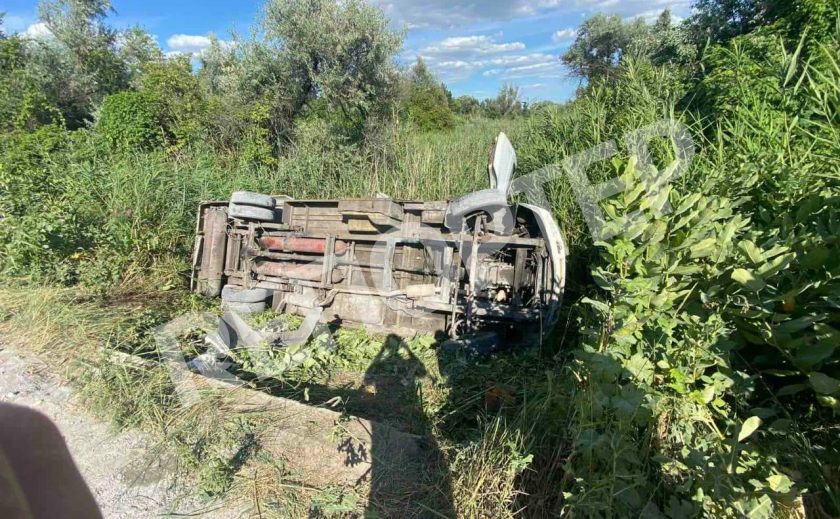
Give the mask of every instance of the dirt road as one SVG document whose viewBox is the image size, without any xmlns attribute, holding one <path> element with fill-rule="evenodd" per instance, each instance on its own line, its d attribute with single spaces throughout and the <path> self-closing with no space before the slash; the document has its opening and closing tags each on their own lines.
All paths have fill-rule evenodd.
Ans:
<svg viewBox="0 0 840 519">
<path fill-rule="evenodd" d="M 222 509 L 220 505 L 197 500 L 191 485 L 177 477 L 174 463 L 143 433 L 134 431 L 115 432 L 112 427 L 87 413 L 78 403 L 67 386 L 51 375 L 43 365 L 31 358 L 22 358 L 13 351 L 0 345 L 0 401 L 27 406 L 38 410 L 53 420 L 60 430 L 79 469 L 93 493 L 105 518 L 132 518 L 189 514 L 193 516 L 236 517 L 240 515 Z"/>
</svg>

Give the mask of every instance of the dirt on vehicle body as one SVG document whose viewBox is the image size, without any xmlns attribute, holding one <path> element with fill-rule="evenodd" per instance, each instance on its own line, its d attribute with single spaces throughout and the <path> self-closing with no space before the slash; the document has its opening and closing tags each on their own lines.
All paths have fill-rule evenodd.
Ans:
<svg viewBox="0 0 840 519">
<path fill-rule="evenodd" d="M 565 282 L 565 249 L 562 236 L 550 213 L 536 206 L 508 203 L 508 191 L 515 164 L 515 152 L 503 133 L 496 142 L 489 167 L 491 188 L 448 201 L 403 201 L 383 197 L 364 200 L 295 200 L 286 196 L 236 192 L 229 202 L 210 202 L 200 205 L 194 258 L 193 289 L 209 297 L 221 296 L 227 307 L 244 313 L 264 310 L 269 304 L 274 310 L 307 316 L 311 319 L 403 334 L 421 332 L 484 344 L 484 348 L 542 337 L 555 324 Z"/>
</svg>

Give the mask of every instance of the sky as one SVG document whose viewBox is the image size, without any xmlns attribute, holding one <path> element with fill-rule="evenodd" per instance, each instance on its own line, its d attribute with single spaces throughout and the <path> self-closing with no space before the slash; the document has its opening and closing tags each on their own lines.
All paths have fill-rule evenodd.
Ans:
<svg viewBox="0 0 840 519">
<path fill-rule="evenodd" d="M 504 83 L 517 84 L 524 99 L 531 101 L 542 100 L 563 101 L 572 97 L 579 83 L 560 62 L 559 56 L 574 40 L 576 28 L 588 17 L 597 12 L 616 14 L 628 19 L 640 16 L 652 21 L 663 9 L 670 9 L 676 20 L 690 15 L 690 0 L 369 0 L 383 9 L 394 29 L 407 31 L 404 48 L 398 59 L 403 64 L 411 64 L 419 54 L 456 96 L 468 94 L 481 99 L 494 96 Z M 260 16 L 263 0 L 112 0 L 115 11 L 109 19 L 112 26 L 122 28 L 139 25 L 155 37 L 164 51 L 198 53 L 209 44 L 208 34 L 214 34 L 224 41 L 234 31 L 245 36 Z M 35 37 L 43 37 L 46 29 L 37 21 L 37 0 L 1 0 L 0 11 L 7 12 L 3 27 L 6 32 L 19 32 Z"/>
</svg>

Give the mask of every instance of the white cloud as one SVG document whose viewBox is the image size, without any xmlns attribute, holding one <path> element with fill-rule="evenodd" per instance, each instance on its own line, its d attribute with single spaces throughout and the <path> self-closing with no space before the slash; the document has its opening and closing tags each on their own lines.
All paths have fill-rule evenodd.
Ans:
<svg viewBox="0 0 840 519">
<path fill-rule="evenodd" d="M 551 86 L 547 83 L 533 83 L 531 84 L 525 84 L 520 87 L 520 91 L 527 101 L 527 99 L 537 97 L 542 92 L 549 88 Z"/>
<path fill-rule="evenodd" d="M 24 37 L 35 39 L 47 39 L 52 37 L 52 33 L 44 22 L 39 22 L 28 26 L 26 30 L 22 33 Z"/>
<path fill-rule="evenodd" d="M 415 53 L 423 58 L 427 64 L 444 82 L 453 83 L 466 79 L 478 73 L 486 77 L 496 77 L 507 79 L 525 78 L 530 76 L 548 78 L 561 77 L 563 69 L 557 54 L 544 52 L 526 52 L 526 44 L 517 41 L 511 42 L 498 41 L 492 37 L 483 35 L 449 37 L 428 45 Z"/>
<path fill-rule="evenodd" d="M 171 56 L 182 54 L 187 54 L 197 58 L 210 47 L 212 42 L 212 35 L 198 35 L 176 34 L 169 37 L 166 42 L 169 49 L 165 54 Z M 234 45 L 232 41 L 224 40 L 218 40 L 221 46 L 224 48 Z"/>
<path fill-rule="evenodd" d="M 503 80 L 532 79 L 537 78 L 560 78 L 564 76 L 566 72 L 564 66 L 557 57 L 551 61 L 540 61 L 504 68 L 495 68 L 484 71 L 482 76 L 489 77 L 496 77 Z"/>
<path fill-rule="evenodd" d="M 458 60 L 453 61 L 446 61 L 434 64 L 434 69 L 445 81 L 456 81 L 468 77 L 475 71 L 481 69 L 481 63 L 473 62 L 469 62 Z"/>
<path fill-rule="evenodd" d="M 518 17 L 529 16 L 550 11 L 562 14 L 573 14 L 582 13 L 585 17 L 600 11 L 618 14 L 625 17 L 635 17 L 647 11 L 669 8 L 678 16 L 684 16 L 690 13 L 691 0 L 501 0 L 487 0 L 480 2 L 473 0 L 372 0 L 395 22 L 400 25 L 406 24 L 409 28 L 447 28 L 462 27 L 476 22 L 492 20 L 503 21 Z"/>
<path fill-rule="evenodd" d="M 621 17 L 658 15 L 664 8 L 672 8 L 674 19 L 689 14 L 691 0 L 489 0 L 481 2 L 458 0 L 372 0 L 384 8 L 387 14 L 398 21 L 408 22 L 410 27 L 456 27 L 486 21 L 505 23 L 516 17 L 540 15 L 535 21 L 534 34 L 547 29 L 546 22 L 550 19 L 567 20 L 563 25 L 552 27 L 551 41 L 530 49 L 524 42 L 510 36 L 507 42 L 501 32 L 481 34 L 449 36 L 407 52 L 402 56 L 405 61 L 410 62 L 420 55 L 443 82 L 454 84 L 476 76 L 528 84 L 535 90 L 537 84 L 550 85 L 569 74 L 560 59 L 560 49 L 569 44 L 578 34 L 573 20 L 586 18 L 597 12 L 617 14 Z M 551 17 L 543 16 L 550 12 Z"/>
<path fill-rule="evenodd" d="M 450 37 L 443 40 L 437 44 L 430 46 L 424 49 L 424 54 L 448 54 L 452 53 L 471 54 L 479 54 L 483 55 L 507 52 L 521 50 L 525 49 L 525 44 L 521 42 L 499 43 L 495 43 L 489 36 L 463 36 L 459 37 Z"/>
<path fill-rule="evenodd" d="M 415 53 L 423 58 L 431 69 L 437 73 L 443 81 L 452 82 L 467 78 L 473 73 L 491 65 L 501 66 L 508 60 L 518 59 L 517 53 L 525 50 L 527 45 L 518 41 L 507 42 L 499 41 L 492 37 L 483 35 L 449 37 L 426 46 Z M 406 56 L 410 60 L 414 57 Z"/>
<path fill-rule="evenodd" d="M 633 20 L 637 18 L 642 18 L 648 23 L 654 23 L 664 10 L 664 8 L 658 8 L 656 9 L 651 9 L 634 14 L 635 15 L 625 17 L 625 21 Z M 672 14 L 671 19 L 672 23 L 676 24 L 681 22 L 684 18 L 680 16 Z"/>
<path fill-rule="evenodd" d="M 557 56 L 551 54 L 541 53 L 532 53 L 514 56 L 507 56 L 490 60 L 485 63 L 490 66 L 501 67 L 506 67 L 521 66 L 536 63 L 552 62 L 556 60 Z"/>
<path fill-rule="evenodd" d="M 574 28 L 565 28 L 555 32 L 552 36 L 552 42 L 559 43 L 574 40 L 577 34 L 577 30 Z"/>
<path fill-rule="evenodd" d="M 175 34 L 167 39 L 167 44 L 171 51 L 190 53 L 196 53 L 202 51 L 211 46 L 211 40 L 209 36 L 180 34 Z"/>
</svg>

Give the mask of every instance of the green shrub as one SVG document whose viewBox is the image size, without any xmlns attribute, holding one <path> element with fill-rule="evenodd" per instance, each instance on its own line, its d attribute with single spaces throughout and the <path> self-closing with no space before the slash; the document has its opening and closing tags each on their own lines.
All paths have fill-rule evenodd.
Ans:
<svg viewBox="0 0 840 519">
<path fill-rule="evenodd" d="M 814 46 L 808 64 L 798 63 L 799 50 L 784 52 L 781 41 L 776 40 L 776 55 L 722 65 L 729 73 L 712 72 L 703 82 L 712 83 L 721 76 L 741 77 L 740 84 L 721 87 L 728 95 L 727 118 L 721 122 L 717 138 L 721 152 L 710 168 L 717 180 L 716 191 L 740 198 L 740 211 L 752 220 L 751 232 L 739 245 L 749 261 L 737 277 L 749 281 L 742 295 L 730 303 L 730 318 L 737 326 L 735 337 L 749 363 L 761 372 L 764 379 L 786 404 L 797 392 L 808 394 L 832 409 L 840 411 L 840 352 L 834 347 L 840 340 L 840 331 L 834 303 L 840 295 L 840 264 L 836 255 L 838 228 L 840 187 L 836 107 L 840 104 L 840 70 L 819 55 L 837 55 L 837 44 Z M 737 38 L 750 44 L 754 34 Z"/>
<path fill-rule="evenodd" d="M 152 103 L 159 111 L 161 126 L 169 145 L 180 148 L 199 139 L 204 132 L 207 122 L 207 105 L 199 87 L 198 79 L 193 73 L 189 59 L 184 56 L 161 62 L 151 62 L 143 65 L 140 78 L 141 85 L 140 92 L 147 98 L 155 101 Z"/>
<path fill-rule="evenodd" d="M 96 125 L 96 131 L 108 148 L 117 152 L 128 152 L 150 150 L 163 145 L 165 136 L 162 118 L 162 107 L 159 100 L 145 93 L 128 91 L 123 91 L 106 97 L 102 105 Z"/>
<path fill-rule="evenodd" d="M 790 96 L 784 96 L 784 80 L 789 69 L 796 66 L 796 59 L 784 51 L 784 41 L 769 30 L 763 29 L 756 32 L 734 38 L 728 45 L 713 46 L 709 49 L 704 58 L 705 73 L 697 88 L 697 97 L 696 104 L 708 118 L 723 119 L 734 116 L 733 111 L 758 103 L 770 103 L 785 109 L 780 104 L 785 100 L 790 100 Z"/>
<path fill-rule="evenodd" d="M 63 125 L 64 121 L 60 111 L 52 104 L 50 99 L 37 82 L 36 78 L 26 68 L 27 61 L 31 58 L 24 40 L 17 36 L 9 38 L 0 38 L 0 130 L 6 131 L 17 130 L 32 130 L 41 125 L 48 124 Z"/>
<path fill-rule="evenodd" d="M 429 131 L 446 129 L 453 126 L 453 116 L 451 106 L 451 94 L 444 84 L 439 82 L 434 74 L 429 70 L 422 57 L 418 57 L 415 63 L 407 73 L 402 82 L 402 103 L 403 117 L 413 124 L 422 131 Z"/>
<path fill-rule="evenodd" d="M 69 134 L 61 126 L 45 125 L 30 133 L 21 131 L 3 134 L 0 140 L 0 213 L 3 222 L 0 228 L 0 269 L 12 274 L 38 277 L 56 272 L 59 263 L 77 252 L 89 242 L 87 232 L 76 206 L 67 199 L 68 179 L 65 154 L 71 142 Z"/>
<path fill-rule="evenodd" d="M 694 516 L 704 512 L 717 517 L 769 516 L 775 501 L 790 504 L 793 482 L 781 472 L 777 460 L 750 437 L 759 422 L 743 404 L 755 389 L 748 373 L 737 371 L 730 335 L 735 325 L 726 315 L 724 298 L 730 293 L 735 297 L 742 289 L 731 274 L 746 264 L 736 245 L 749 228 L 749 220 L 738 214 L 732 200 L 701 192 L 680 194 L 669 186 L 652 198 L 644 191 L 642 178 L 632 158 L 623 171 L 625 192 L 603 204 L 617 237 L 601 245 L 603 265 L 592 272 L 597 284 L 611 293 L 609 301 L 583 300 L 593 311 L 582 349 L 575 353 L 588 384 L 576 404 L 581 411 L 576 417 L 573 434 L 577 439 L 572 453 L 575 481 L 571 491 L 572 503 L 594 512 L 610 510 L 621 516 L 664 513 L 668 517 Z M 671 214 L 659 213 L 666 201 L 674 208 Z"/>
<path fill-rule="evenodd" d="M 453 116 L 447 100 L 440 88 L 420 86 L 412 88 L 407 107 L 409 120 L 423 131 L 429 131 L 446 129 L 453 126 Z"/>
<path fill-rule="evenodd" d="M 837 483 L 827 476 L 840 461 L 836 415 L 840 393 L 840 329 L 836 303 L 840 294 L 840 262 L 837 258 L 840 187 L 837 121 L 839 70 L 816 55 L 837 56 L 836 42 L 812 48 L 808 62 L 778 36 L 762 31 L 736 38 L 727 46 L 708 49 L 706 72 L 698 88 L 703 96 L 687 95 L 686 105 L 714 118 L 694 124 L 696 114 L 684 114 L 699 146 L 691 171 L 655 198 L 647 198 L 632 157 L 595 165 L 588 172 L 594 182 L 623 173 L 625 190 L 602 204 L 610 224 L 620 233 L 614 240 L 597 244 L 598 258 L 594 259 L 574 200 L 563 178 L 548 186 L 548 194 L 560 223 L 572 229 L 572 261 L 585 263 L 597 285 L 608 292 L 597 295 L 573 282 L 570 288 L 588 295 L 577 308 L 584 334 L 570 371 L 582 381 L 570 390 L 573 400 L 565 405 L 572 420 L 562 438 L 571 448 L 562 458 L 565 511 L 581 516 L 666 516 L 763 517 L 786 514 L 796 496 L 819 487 L 824 510 L 838 509 Z M 519 162 L 527 170 L 553 162 L 662 117 L 671 116 L 681 93 L 662 68 L 648 69 L 643 62 L 625 61 L 614 83 L 592 87 L 586 96 L 565 107 L 543 110 L 531 118 Z M 548 444 L 534 464 L 551 467 L 560 462 Z M 517 420 L 539 432 L 550 427 L 532 425 L 542 418 L 529 415 Z M 674 210 L 662 213 L 653 210 L 667 200 Z M 628 226 L 630 215 L 646 218 Z"/>
</svg>

